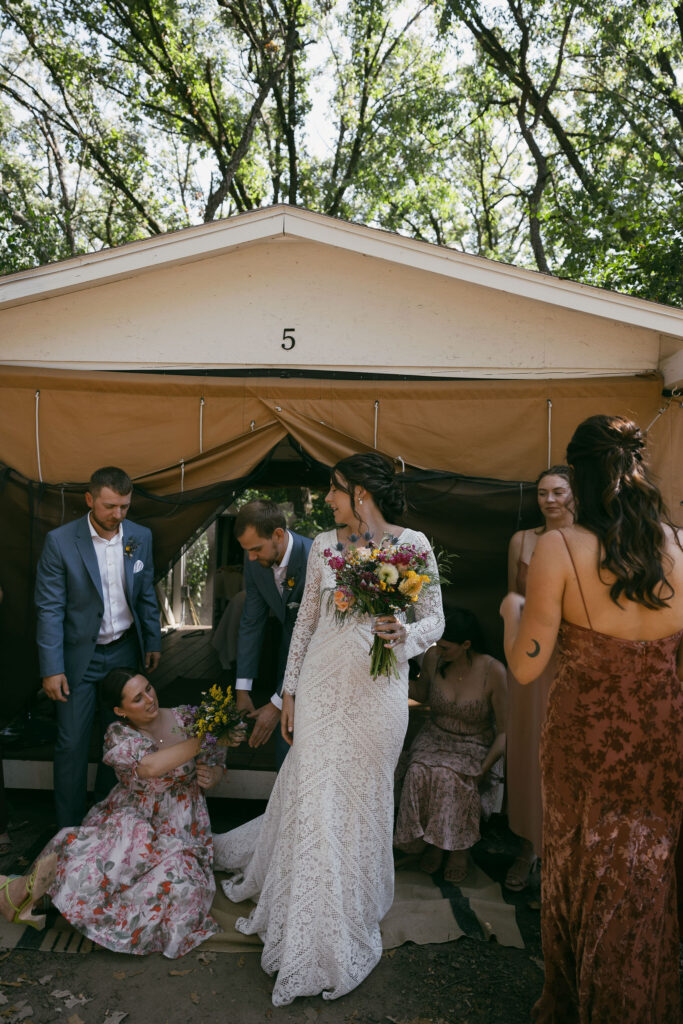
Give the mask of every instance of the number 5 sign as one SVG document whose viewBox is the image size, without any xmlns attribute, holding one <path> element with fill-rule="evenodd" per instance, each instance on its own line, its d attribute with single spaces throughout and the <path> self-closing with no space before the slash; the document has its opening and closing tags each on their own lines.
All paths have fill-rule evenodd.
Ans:
<svg viewBox="0 0 683 1024">
<path fill-rule="evenodd" d="M 283 340 L 281 344 L 282 349 L 287 350 L 293 349 L 296 343 L 294 335 L 295 328 L 284 328 L 282 336 Z"/>
</svg>

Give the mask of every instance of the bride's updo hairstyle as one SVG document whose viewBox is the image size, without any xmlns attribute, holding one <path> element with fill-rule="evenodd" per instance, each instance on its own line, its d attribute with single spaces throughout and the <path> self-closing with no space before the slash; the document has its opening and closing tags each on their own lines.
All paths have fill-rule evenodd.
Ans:
<svg viewBox="0 0 683 1024">
<path fill-rule="evenodd" d="M 357 519 L 361 518 L 356 508 L 354 498 L 354 487 L 359 485 L 369 492 L 383 517 L 389 522 L 401 517 L 406 509 L 406 500 L 404 491 L 391 463 L 381 456 L 374 453 L 354 455 L 341 460 L 332 468 L 331 481 L 336 488 L 349 495 L 353 512 Z"/>
<path fill-rule="evenodd" d="M 671 525 L 659 490 L 649 478 L 644 464 L 645 438 L 639 427 L 632 421 L 617 416 L 597 415 L 584 420 L 576 430 L 567 448 L 567 461 L 573 470 L 573 487 L 577 505 L 576 523 L 593 532 L 600 540 L 603 556 L 598 568 L 610 571 L 616 578 L 610 589 L 611 599 L 618 604 L 621 596 L 651 609 L 666 607 L 674 592 L 664 573 L 665 539 L 662 521 Z"/>
</svg>

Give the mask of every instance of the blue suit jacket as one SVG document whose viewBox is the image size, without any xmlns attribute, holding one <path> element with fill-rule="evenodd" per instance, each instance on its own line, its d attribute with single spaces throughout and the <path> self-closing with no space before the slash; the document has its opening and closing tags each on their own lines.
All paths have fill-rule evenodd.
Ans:
<svg viewBox="0 0 683 1024">
<path fill-rule="evenodd" d="M 77 685 L 82 678 L 94 653 L 104 609 L 102 587 L 97 559 L 86 516 L 48 532 L 37 568 L 35 595 L 40 671 L 42 677 L 64 673 L 70 686 Z M 127 601 L 132 613 L 142 653 L 161 650 L 159 612 L 153 581 L 152 536 L 148 528 L 123 520 L 124 572 Z M 137 573 L 133 570 L 139 561 L 143 567 Z M 133 548 L 129 554 L 124 553 L 127 545 Z"/>
<path fill-rule="evenodd" d="M 282 685 L 292 633 L 305 583 L 308 556 L 312 543 L 311 539 L 291 532 L 293 541 L 283 593 L 279 593 L 272 570 L 246 558 L 244 568 L 244 581 L 246 596 L 239 627 L 236 665 L 238 678 L 255 678 L 258 674 L 262 642 L 270 610 L 275 614 L 283 626 L 278 658 L 277 690 L 280 694 Z"/>
</svg>

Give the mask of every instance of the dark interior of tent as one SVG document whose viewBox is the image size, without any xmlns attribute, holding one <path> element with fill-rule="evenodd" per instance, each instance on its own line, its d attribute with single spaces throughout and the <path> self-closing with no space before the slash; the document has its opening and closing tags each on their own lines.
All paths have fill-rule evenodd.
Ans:
<svg viewBox="0 0 683 1024">
<path fill-rule="evenodd" d="M 2 585 L 6 599 L 0 610 L 0 641 L 2 645 L 5 681 L 2 713 L 5 757 L 50 759 L 54 729 L 52 705 L 41 694 L 36 650 L 33 593 L 36 566 L 47 531 L 84 514 L 86 483 L 56 486 L 27 479 L 6 465 L 0 472 L 0 549 L 2 553 Z M 402 474 L 408 506 L 403 523 L 424 532 L 437 547 L 452 556 L 444 598 L 445 606 L 472 609 L 480 620 L 490 653 L 502 658 L 502 631 L 497 607 L 507 587 L 506 551 L 512 532 L 540 522 L 533 484 L 470 478 L 451 473 L 413 469 Z M 162 579 L 178 559 L 218 516 L 225 534 L 231 523 L 223 514 L 246 489 L 264 491 L 274 488 L 305 488 L 325 493 L 331 468 L 314 459 L 290 436 L 277 444 L 246 477 L 180 493 L 158 495 L 140 486 L 134 487 L 130 518 L 153 530 L 156 579 Z M 168 684 L 162 702 L 196 702 L 198 685 L 179 672 Z M 274 662 L 266 642 L 254 697 L 267 701 L 272 690 Z M 211 625 L 215 626 L 218 612 L 214 610 Z M 204 679 L 203 686 L 217 680 Z"/>
</svg>

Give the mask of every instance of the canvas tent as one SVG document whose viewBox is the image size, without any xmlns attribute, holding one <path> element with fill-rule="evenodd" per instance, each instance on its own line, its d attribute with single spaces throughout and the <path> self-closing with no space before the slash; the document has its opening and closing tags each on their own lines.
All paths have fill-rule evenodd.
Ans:
<svg viewBox="0 0 683 1024">
<path fill-rule="evenodd" d="M 680 518 L 683 495 L 683 407 L 676 390 L 683 382 L 683 312 L 285 207 L 277 207 L 0 279 L 0 561 L 6 597 L 0 637 L 19 701 L 38 681 L 32 642 L 31 578 L 45 531 L 81 511 L 84 483 L 96 465 L 123 464 L 136 480 L 135 518 L 152 526 L 158 571 L 247 483 L 324 481 L 326 467 L 353 451 L 381 450 L 405 472 L 411 506 L 410 521 L 458 553 L 453 600 L 481 611 L 494 632 L 496 604 L 505 587 L 505 548 L 510 534 L 533 515 L 532 481 L 542 467 L 561 460 L 573 427 L 587 415 L 603 412 L 632 415 L 648 432 L 652 463 L 672 512 Z"/>
</svg>

